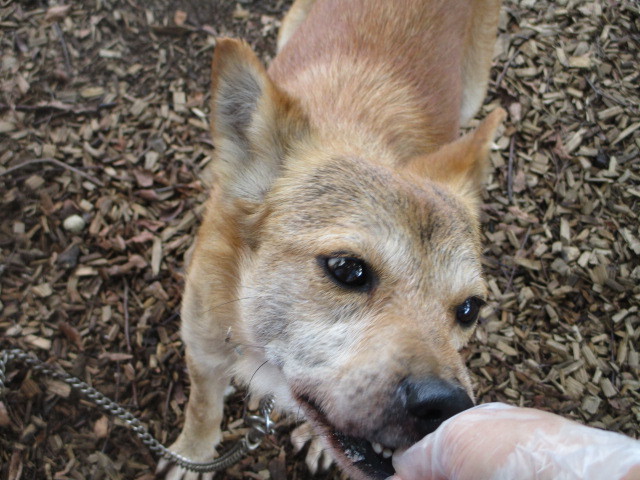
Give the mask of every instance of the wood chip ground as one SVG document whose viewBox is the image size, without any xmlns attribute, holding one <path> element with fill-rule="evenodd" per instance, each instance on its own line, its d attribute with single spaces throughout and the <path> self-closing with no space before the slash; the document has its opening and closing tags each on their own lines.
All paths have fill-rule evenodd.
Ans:
<svg viewBox="0 0 640 480">
<path fill-rule="evenodd" d="M 217 35 L 245 37 L 267 62 L 272 55 L 279 20 L 290 3 L 279 0 L 231 2 L 195 0 L 92 0 L 61 5 L 37 0 L 0 2 L 0 340 L 2 348 L 20 346 L 74 374 L 136 413 L 159 439 L 169 443 L 178 435 L 189 388 L 178 330 L 178 311 L 183 283 L 183 258 L 198 225 L 206 192 L 202 178 L 213 149 L 208 132 L 209 66 Z M 486 270 L 491 292 L 490 307 L 466 353 L 480 402 L 502 401 L 556 412 L 586 424 L 636 436 L 640 430 L 640 221 L 640 33 L 640 7 L 636 1 L 508 0 L 502 15 L 490 90 L 479 119 L 499 104 L 510 112 L 505 130 L 496 143 L 483 213 Z M 8 479 L 151 479 L 155 458 L 115 419 L 106 417 L 65 385 L 16 365 L 8 372 L 6 397 L 0 402 L 0 477 Z M 223 478 L 282 479 L 307 478 L 302 455 L 292 453 L 283 424 L 277 436 L 225 474 Z M 236 392 L 226 406 L 226 436 L 238 437 L 243 393 Z M 342 478 L 334 468 L 318 478 Z"/>
</svg>

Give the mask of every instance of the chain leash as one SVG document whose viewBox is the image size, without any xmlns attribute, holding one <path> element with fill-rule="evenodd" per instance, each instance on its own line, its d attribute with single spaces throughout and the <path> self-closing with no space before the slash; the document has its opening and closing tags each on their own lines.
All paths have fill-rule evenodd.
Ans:
<svg viewBox="0 0 640 480">
<path fill-rule="evenodd" d="M 237 462 L 248 452 L 254 450 L 259 446 L 266 435 L 274 433 L 275 427 L 270 415 L 274 408 L 274 396 L 267 396 L 261 400 L 259 409 L 260 415 L 245 415 L 245 421 L 250 429 L 242 439 L 223 455 L 209 462 L 195 462 L 170 450 L 155 439 L 134 415 L 86 383 L 71 375 L 46 364 L 28 353 L 19 349 L 1 350 L 0 359 L 0 398 L 4 395 L 6 378 L 7 365 L 12 361 L 17 360 L 50 377 L 62 381 L 107 413 L 120 419 L 128 426 L 149 449 L 163 458 L 177 465 L 193 472 L 202 473 L 225 470 Z"/>
</svg>

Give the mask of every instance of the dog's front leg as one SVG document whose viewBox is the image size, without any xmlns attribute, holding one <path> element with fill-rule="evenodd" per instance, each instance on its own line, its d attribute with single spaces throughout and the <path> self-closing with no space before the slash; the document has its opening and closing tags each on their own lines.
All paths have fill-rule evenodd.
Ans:
<svg viewBox="0 0 640 480">
<path fill-rule="evenodd" d="M 203 299 L 216 298 L 209 289 L 210 284 L 200 279 L 208 277 L 202 270 L 204 263 L 198 259 L 202 256 L 196 251 L 196 259 L 189 270 L 181 311 L 182 323 L 181 333 L 185 348 L 186 363 L 190 379 L 190 392 L 185 414 L 185 421 L 182 432 L 169 449 L 195 462 L 206 462 L 212 460 L 217 452 L 215 448 L 221 441 L 221 425 L 224 403 L 224 392 L 230 381 L 229 367 L 233 357 L 224 340 L 224 328 L 219 321 L 228 312 L 210 307 Z M 213 474 L 200 476 L 163 460 L 158 467 L 159 476 L 171 480 L 181 480 L 213 478 Z"/>
<path fill-rule="evenodd" d="M 192 351 L 187 347 L 186 358 L 191 384 L 189 399 L 185 415 L 185 423 L 182 431 L 175 443 L 171 445 L 170 450 L 196 462 L 205 462 L 213 459 L 216 452 L 215 448 L 221 441 L 221 425 L 224 402 L 224 392 L 230 381 L 227 362 L 222 356 L 214 355 L 203 355 Z M 168 480 L 213 478 L 213 474 L 200 476 L 196 473 L 188 471 L 162 459 L 158 466 L 159 476 Z"/>
<path fill-rule="evenodd" d="M 201 358 L 187 351 L 186 359 L 191 383 L 191 387 L 183 431 L 174 445 L 174 450 L 183 451 L 188 450 L 196 461 L 210 460 L 214 453 L 214 448 L 221 440 L 221 430 L 220 425 L 222 420 L 224 401 L 224 393 L 230 379 L 227 372 L 228 366 L 226 361 L 220 362 L 221 359 L 208 356 Z M 214 364 L 217 359 L 218 363 Z"/>
</svg>

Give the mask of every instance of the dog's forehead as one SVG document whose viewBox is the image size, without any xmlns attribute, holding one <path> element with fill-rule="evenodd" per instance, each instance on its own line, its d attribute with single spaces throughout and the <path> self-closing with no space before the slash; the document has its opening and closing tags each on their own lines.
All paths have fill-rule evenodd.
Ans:
<svg viewBox="0 0 640 480">
<path fill-rule="evenodd" d="M 305 230 L 341 226 L 351 230 L 364 229 L 370 233 L 398 234 L 408 236 L 418 236 L 422 243 L 432 243 L 440 238 L 463 238 L 474 234 L 475 219 L 463 204 L 436 184 L 425 180 L 418 183 L 401 176 L 392 169 L 353 158 L 339 158 L 296 179 L 279 200 L 282 210 L 287 212 L 288 221 Z"/>
</svg>

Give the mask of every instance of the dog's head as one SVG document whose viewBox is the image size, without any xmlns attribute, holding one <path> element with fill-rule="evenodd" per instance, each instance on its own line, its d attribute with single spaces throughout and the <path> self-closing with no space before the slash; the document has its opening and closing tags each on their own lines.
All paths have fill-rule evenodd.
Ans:
<svg viewBox="0 0 640 480">
<path fill-rule="evenodd" d="M 437 428 L 443 420 L 473 405 L 471 385 L 459 352 L 471 334 L 487 291 L 482 275 L 476 198 L 490 143 L 504 112 L 493 114 L 474 132 L 423 157 L 397 161 L 389 151 L 352 147 L 310 124 L 296 102 L 277 89 L 247 45 L 225 39 L 218 44 L 213 66 L 212 127 L 217 154 L 216 173 L 228 208 L 233 210 L 244 249 L 240 269 L 241 323 L 250 344 L 264 349 L 264 358 L 277 372 L 293 402 L 328 440 L 336 458 L 354 477 L 391 474 L 389 450 L 405 447 Z"/>
</svg>

